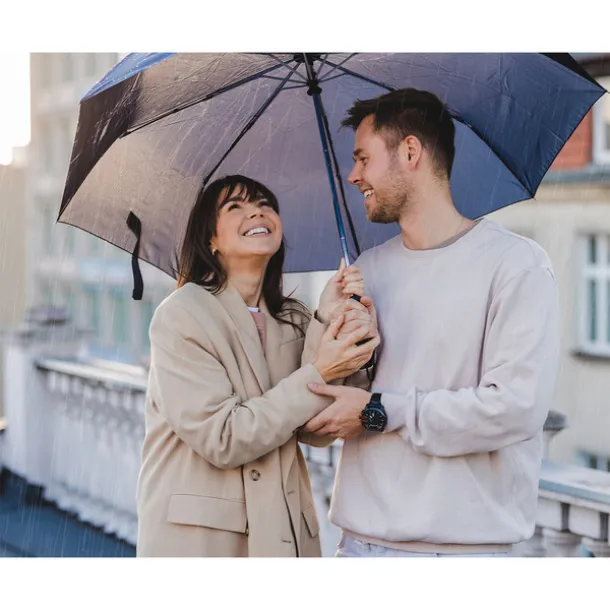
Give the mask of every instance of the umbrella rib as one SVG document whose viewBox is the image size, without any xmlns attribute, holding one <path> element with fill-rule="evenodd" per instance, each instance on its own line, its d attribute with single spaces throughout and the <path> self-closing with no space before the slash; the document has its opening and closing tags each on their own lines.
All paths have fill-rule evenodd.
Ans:
<svg viewBox="0 0 610 610">
<path fill-rule="evenodd" d="M 286 62 L 275 55 L 270 53 L 266 53 L 265 55 L 266 55 L 277 61 L 289 69 L 292 69 L 290 65 L 289 64 L 297 60 L 294 59 L 290 60 L 291 61 Z M 307 81 L 302 75 L 295 71 L 295 75 L 301 79 L 303 83 L 307 83 Z M 298 68 L 298 63 L 297 66 Z"/>
<path fill-rule="evenodd" d="M 330 70 L 324 74 L 320 73 L 319 76 L 319 80 L 322 84 L 322 82 L 326 82 L 331 79 L 329 79 L 330 74 L 331 74 L 339 68 L 343 66 L 345 63 L 358 54 L 359 53 L 352 53 L 346 58 L 337 65 L 333 65 L 329 62 L 327 58 L 320 61 L 327 65 L 332 66 Z"/>
<path fill-rule="evenodd" d="M 304 88 L 307 84 L 308 83 L 302 81 L 294 80 L 290 80 L 287 82 L 294 83 L 295 87 L 293 88 L 299 87 Z M 270 80 L 284 81 L 284 78 L 280 77 L 264 75 L 260 78 L 264 78 Z"/>
<path fill-rule="evenodd" d="M 380 82 L 370 78 L 351 70 L 346 68 L 340 64 L 336 64 L 330 61 L 326 60 L 325 63 L 349 75 L 370 83 L 385 89 L 389 91 L 393 91 L 396 89 L 389 85 Z"/>
<path fill-rule="evenodd" d="M 144 122 L 138 124 L 126 130 L 122 137 L 129 135 L 134 132 L 171 115 L 186 109 L 197 104 L 207 101 L 221 94 L 236 88 L 258 78 L 264 77 L 269 73 L 282 67 L 282 65 L 275 65 L 250 76 L 244 78 L 232 84 L 214 91 L 201 97 L 162 113 Z M 289 68 L 291 71 L 297 68 Z"/>
<path fill-rule="evenodd" d="M 298 64 L 289 70 L 291 71 L 277 88 L 272 93 L 252 117 L 245 126 L 222 156 L 218 162 L 203 180 L 202 185 L 205 186 L 209 180 L 232 151 L 252 127 L 277 96 L 284 86 L 289 80 L 298 66 Z"/>
</svg>

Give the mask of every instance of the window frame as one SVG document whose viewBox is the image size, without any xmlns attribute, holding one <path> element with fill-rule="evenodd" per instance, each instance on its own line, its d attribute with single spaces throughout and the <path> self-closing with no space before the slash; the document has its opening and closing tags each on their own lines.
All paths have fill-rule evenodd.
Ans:
<svg viewBox="0 0 610 610">
<path fill-rule="evenodd" d="M 580 267 L 578 284 L 579 304 L 578 309 L 579 317 L 578 340 L 580 351 L 586 355 L 610 357 L 610 233 L 587 233 L 580 235 L 580 251 L 579 255 Z M 591 260 L 591 239 L 595 239 L 595 261 Z M 591 294 L 591 286 L 595 286 L 594 295 Z M 592 296 L 596 297 L 592 308 Z"/>
</svg>

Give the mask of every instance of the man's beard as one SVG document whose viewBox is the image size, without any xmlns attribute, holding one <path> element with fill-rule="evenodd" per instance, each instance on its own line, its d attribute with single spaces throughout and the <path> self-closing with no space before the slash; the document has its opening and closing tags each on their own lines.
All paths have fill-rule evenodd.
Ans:
<svg viewBox="0 0 610 610">
<path fill-rule="evenodd" d="M 412 198 L 412 187 L 403 179 L 394 175 L 388 181 L 388 187 L 379 192 L 375 188 L 374 195 L 377 204 L 371 209 L 367 209 L 367 217 L 370 222 L 384 224 L 390 224 L 398 221 Z"/>
</svg>

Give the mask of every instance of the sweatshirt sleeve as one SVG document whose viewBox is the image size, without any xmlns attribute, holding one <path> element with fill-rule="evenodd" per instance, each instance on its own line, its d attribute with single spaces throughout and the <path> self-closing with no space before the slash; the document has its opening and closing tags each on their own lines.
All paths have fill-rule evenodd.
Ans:
<svg viewBox="0 0 610 610">
<path fill-rule="evenodd" d="M 396 430 L 420 452 L 441 457 L 448 457 L 491 451 L 532 438 L 541 431 L 554 395 L 559 353 L 559 305 L 555 278 L 547 267 L 537 266 L 521 272 L 504 286 L 492 300 L 482 358 L 482 376 L 478 386 L 451 390 L 441 389 L 425 392 L 413 386 L 407 393 L 383 393 L 381 398 L 389 418 L 386 432 Z"/>
</svg>

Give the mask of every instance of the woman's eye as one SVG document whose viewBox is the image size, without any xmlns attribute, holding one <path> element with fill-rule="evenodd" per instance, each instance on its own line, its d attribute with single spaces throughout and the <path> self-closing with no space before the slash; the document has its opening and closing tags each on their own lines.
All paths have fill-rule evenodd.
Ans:
<svg viewBox="0 0 610 610">
<path fill-rule="evenodd" d="M 264 206 L 271 207 L 270 203 L 267 201 L 261 201 L 260 204 L 260 206 Z"/>
<path fill-rule="evenodd" d="M 228 210 L 231 211 L 235 209 L 239 209 L 239 205 L 236 203 L 234 203 L 229 206 Z"/>
</svg>

